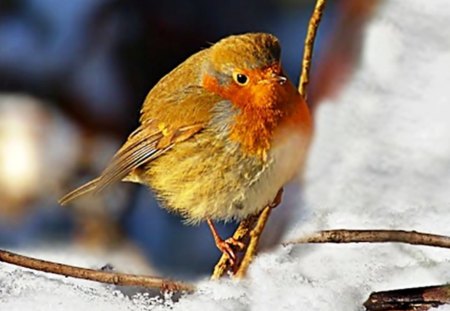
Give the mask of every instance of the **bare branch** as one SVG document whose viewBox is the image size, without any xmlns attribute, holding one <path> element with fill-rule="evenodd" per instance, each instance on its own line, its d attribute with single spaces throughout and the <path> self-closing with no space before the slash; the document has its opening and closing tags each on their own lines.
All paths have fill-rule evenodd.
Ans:
<svg viewBox="0 0 450 311">
<path fill-rule="evenodd" d="M 241 278 L 245 277 L 247 271 L 249 266 L 256 254 L 258 245 L 259 244 L 259 240 L 267 222 L 269 218 L 271 211 L 273 207 L 269 205 L 269 206 L 265 207 L 259 216 L 258 220 L 254 228 L 250 232 L 250 240 L 247 249 L 239 267 L 235 274 L 235 278 Z"/>
<path fill-rule="evenodd" d="M 432 286 L 385 291 L 372 293 L 363 306 L 369 311 L 390 311 L 394 310 L 415 311 L 423 311 L 438 307 L 439 306 L 445 304 L 450 304 L 450 285 L 446 285 Z"/>
<path fill-rule="evenodd" d="M 253 228 L 258 220 L 258 216 L 250 216 L 241 222 L 239 226 L 233 235 L 233 239 L 237 241 L 245 243 L 248 239 L 250 232 L 251 228 Z M 222 255 L 215 267 L 211 277 L 211 279 L 216 280 L 220 278 L 227 273 L 231 268 L 227 255 L 222 254 Z"/>
<path fill-rule="evenodd" d="M 439 247 L 446 248 L 450 248 L 450 237 L 414 231 L 394 230 L 355 230 L 338 229 L 334 230 L 330 230 L 320 231 L 295 240 L 283 243 L 283 245 L 316 243 L 369 243 L 392 242 Z"/>
<path fill-rule="evenodd" d="M 139 286 L 164 290 L 193 292 L 196 287 L 187 283 L 165 279 L 157 277 L 101 271 L 73 266 L 27 257 L 0 249 L 0 261 L 34 270 L 82 279 L 124 286 Z M 437 247 L 450 248 L 450 237 L 414 231 L 394 230 L 353 230 L 337 229 L 320 231 L 295 240 L 284 243 L 282 245 L 317 243 L 367 243 L 394 242 Z M 242 222 L 233 237 L 240 241 L 250 238 L 250 243 L 240 265 L 237 269 L 236 277 L 243 277 L 256 252 L 258 241 L 273 207 L 269 206 L 259 215 L 251 217 Z M 217 279 L 224 275 L 230 268 L 226 257 L 222 257 L 215 269 L 211 279 Z"/>
<path fill-rule="evenodd" d="M 44 272 L 52 273 L 65 276 L 118 285 L 131 286 L 139 286 L 158 289 L 160 290 L 181 291 L 191 292 L 194 290 L 194 286 L 186 283 L 165 279 L 157 277 L 118 273 L 114 272 L 101 271 L 73 266 L 52 262 L 24 256 L 3 250 L 0 250 L 0 261 L 22 267 Z"/>
<path fill-rule="evenodd" d="M 307 95 L 306 88 L 309 82 L 310 78 L 310 71 L 315 40 L 317 31 L 319 25 L 325 8 L 326 0 L 317 0 L 314 10 L 309 22 L 307 33 L 304 44 L 304 50 L 301 75 L 298 88 L 299 92 L 304 98 L 306 101 Z"/>
<path fill-rule="evenodd" d="M 249 266 L 256 254 L 259 240 L 270 215 L 272 209 L 278 206 L 282 202 L 283 187 L 278 192 L 272 203 L 267 206 L 261 211 L 259 215 L 254 215 L 249 217 L 242 221 L 232 237 L 236 240 L 243 243 L 247 246 L 241 251 L 245 251 L 245 252 L 242 258 L 238 258 L 238 260 L 234 267 L 232 267 L 226 255 L 222 255 L 215 267 L 211 279 L 218 279 L 233 268 L 234 277 L 238 278 L 242 278 L 244 277 Z"/>
</svg>

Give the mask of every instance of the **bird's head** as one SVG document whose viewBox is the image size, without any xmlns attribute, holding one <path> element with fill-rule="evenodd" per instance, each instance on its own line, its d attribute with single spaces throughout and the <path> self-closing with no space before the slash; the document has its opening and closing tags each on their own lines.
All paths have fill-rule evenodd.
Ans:
<svg viewBox="0 0 450 311">
<path fill-rule="evenodd" d="M 287 101 L 287 97 L 296 92 L 295 88 L 284 74 L 280 62 L 281 47 L 278 40 L 274 35 L 263 33 L 252 33 L 240 35 L 230 36 L 218 42 L 209 49 L 208 60 L 205 65 L 202 83 L 205 88 L 232 102 L 236 107 L 245 109 L 250 106 L 262 108 L 274 107 Z"/>
</svg>

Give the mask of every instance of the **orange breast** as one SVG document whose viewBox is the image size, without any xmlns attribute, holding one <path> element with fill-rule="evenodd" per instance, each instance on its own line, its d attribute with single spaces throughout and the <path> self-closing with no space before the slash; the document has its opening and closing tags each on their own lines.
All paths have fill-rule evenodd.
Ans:
<svg viewBox="0 0 450 311">
<path fill-rule="evenodd" d="M 203 82 L 204 86 L 211 91 L 218 94 L 224 98 L 229 100 L 239 111 L 235 118 L 230 130 L 230 139 L 239 143 L 243 148 L 245 153 L 258 156 L 265 159 L 273 143 L 274 136 L 278 129 L 288 124 L 291 129 L 293 124 L 304 129 L 309 129 L 311 125 L 309 112 L 305 102 L 291 82 L 289 81 L 283 84 L 275 83 L 255 83 L 245 87 L 240 86 L 233 83 L 222 87 L 214 77 L 206 75 Z"/>
</svg>

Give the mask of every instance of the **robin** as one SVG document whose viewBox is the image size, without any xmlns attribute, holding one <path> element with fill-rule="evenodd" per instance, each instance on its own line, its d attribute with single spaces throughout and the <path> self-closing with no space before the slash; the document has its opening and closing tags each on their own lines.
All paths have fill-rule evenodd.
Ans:
<svg viewBox="0 0 450 311">
<path fill-rule="evenodd" d="M 88 192 L 96 193 L 119 181 L 135 182 L 149 186 L 154 191 L 162 206 L 185 217 L 187 223 L 196 224 L 202 221 L 208 222 L 217 246 L 232 262 L 236 257 L 234 249 L 243 245 L 232 238 L 222 240 L 216 230 L 213 221 L 241 220 L 257 213 L 273 202 L 284 185 L 294 177 L 302 165 L 311 134 L 312 123 L 306 103 L 293 84 L 284 74 L 280 61 L 280 44 L 275 36 L 265 33 L 249 33 L 226 37 L 210 47 L 194 54 L 165 76 L 150 90 L 141 108 L 140 126 L 131 134 L 100 176 L 69 193 L 59 201 L 63 205 Z"/>
</svg>

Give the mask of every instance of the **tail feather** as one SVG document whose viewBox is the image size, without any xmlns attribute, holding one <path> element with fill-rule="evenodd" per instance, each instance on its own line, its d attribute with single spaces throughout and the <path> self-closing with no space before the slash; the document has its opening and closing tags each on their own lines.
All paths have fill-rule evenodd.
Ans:
<svg viewBox="0 0 450 311">
<path fill-rule="evenodd" d="M 76 189 L 67 194 L 57 202 L 61 205 L 65 205 L 78 197 L 95 190 L 97 188 L 100 178 L 101 177 L 99 177 L 90 181 Z"/>
</svg>

